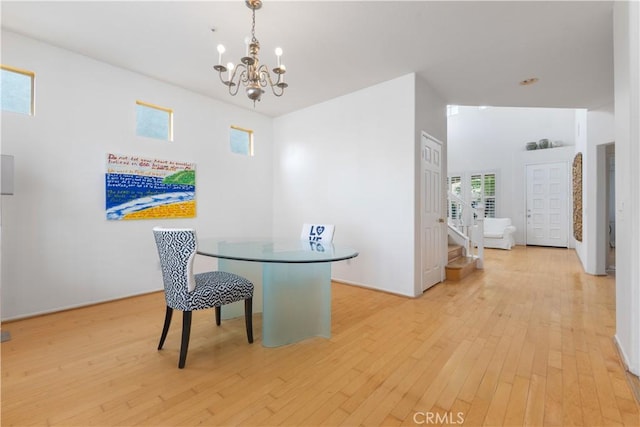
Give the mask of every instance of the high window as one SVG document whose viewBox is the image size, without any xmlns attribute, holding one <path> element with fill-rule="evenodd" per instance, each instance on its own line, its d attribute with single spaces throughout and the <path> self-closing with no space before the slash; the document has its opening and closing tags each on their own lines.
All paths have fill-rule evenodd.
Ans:
<svg viewBox="0 0 640 427">
<path fill-rule="evenodd" d="M 230 131 L 230 146 L 231 152 L 235 153 L 249 156 L 253 156 L 253 131 L 251 130 L 235 126 L 231 126 Z"/>
<path fill-rule="evenodd" d="M 34 100 L 35 78 L 35 72 L 24 70 L 9 66 L 1 65 L 1 79 L 0 83 L 1 103 L 2 110 L 7 111 L 30 115 L 34 115 Z"/>
<path fill-rule="evenodd" d="M 136 135 L 141 136 L 169 141 L 173 141 L 173 110 L 168 108 L 140 101 L 136 101 Z"/>
</svg>

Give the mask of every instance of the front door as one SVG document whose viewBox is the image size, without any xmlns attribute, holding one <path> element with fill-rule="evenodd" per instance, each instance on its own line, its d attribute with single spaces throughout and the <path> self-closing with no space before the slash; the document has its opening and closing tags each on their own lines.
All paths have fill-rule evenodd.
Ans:
<svg viewBox="0 0 640 427">
<path fill-rule="evenodd" d="M 527 245 L 562 247 L 568 247 L 568 185 L 567 164 L 563 162 L 545 164 L 527 165 L 527 215 L 526 220 L 527 226 L 526 239 Z"/>
<path fill-rule="evenodd" d="M 443 261 L 445 249 L 443 239 L 445 235 L 442 193 L 443 184 L 442 179 L 442 143 L 423 133 L 421 140 L 422 156 L 421 161 L 422 166 L 421 171 L 421 247 L 422 287 L 423 291 L 443 280 Z"/>
</svg>

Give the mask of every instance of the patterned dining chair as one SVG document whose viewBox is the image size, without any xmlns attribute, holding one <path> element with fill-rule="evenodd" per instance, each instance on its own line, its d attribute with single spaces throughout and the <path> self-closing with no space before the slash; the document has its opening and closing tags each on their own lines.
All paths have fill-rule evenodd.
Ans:
<svg viewBox="0 0 640 427">
<path fill-rule="evenodd" d="M 221 325 L 221 306 L 244 299 L 246 332 L 249 343 L 253 343 L 252 313 L 253 283 L 245 278 L 228 272 L 216 271 L 193 274 L 193 262 L 197 248 L 197 242 L 195 230 L 187 228 L 168 228 L 154 227 L 153 231 L 159 255 L 164 285 L 166 304 L 166 312 L 163 330 L 158 347 L 160 351 L 166 339 L 174 309 L 183 311 L 182 338 L 178 368 L 184 368 L 189 343 L 192 315 L 192 311 L 202 309 L 215 308 L 216 325 Z"/>
</svg>

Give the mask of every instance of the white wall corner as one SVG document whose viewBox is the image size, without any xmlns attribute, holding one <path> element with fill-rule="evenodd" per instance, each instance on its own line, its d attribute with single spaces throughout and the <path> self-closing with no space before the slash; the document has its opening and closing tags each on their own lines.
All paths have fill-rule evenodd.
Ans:
<svg viewBox="0 0 640 427">
<path fill-rule="evenodd" d="M 637 261 L 640 257 L 640 172 L 637 166 L 640 162 L 640 65 L 640 2 L 614 2 L 614 63 L 615 111 L 615 139 L 616 221 L 616 341 L 631 372 L 640 376 L 640 266 Z"/>
<path fill-rule="evenodd" d="M 421 156 L 422 136 L 424 132 L 442 143 L 441 159 L 440 157 L 442 182 L 441 191 L 441 206 L 446 206 L 446 182 L 448 162 L 447 149 L 447 126 L 446 103 L 436 90 L 432 87 L 420 76 L 415 75 L 415 102 L 414 125 L 415 142 L 414 157 L 414 181 L 415 185 L 414 198 L 414 283 L 413 292 L 416 297 L 422 295 L 423 291 L 422 276 L 422 269 L 421 214 L 420 208 L 422 199 L 420 190 L 421 186 L 422 172 Z M 441 272 L 442 280 L 444 280 L 444 269 L 446 262 L 447 240 L 445 227 L 442 249 Z M 446 217 L 446 211 L 442 215 Z"/>
</svg>

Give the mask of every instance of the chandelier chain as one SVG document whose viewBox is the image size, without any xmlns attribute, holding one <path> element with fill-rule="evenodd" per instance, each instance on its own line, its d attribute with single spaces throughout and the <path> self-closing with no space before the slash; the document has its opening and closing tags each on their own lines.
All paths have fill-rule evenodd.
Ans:
<svg viewBox="0 0 640 427">
<path fill-rule="evenodd" d="M 252 31 L 251 29 L 252 41 L 253 43 L 257 42 L 257 40 L 255 36 L 255 8 L 252 8 Z"/>
</svg>

